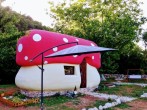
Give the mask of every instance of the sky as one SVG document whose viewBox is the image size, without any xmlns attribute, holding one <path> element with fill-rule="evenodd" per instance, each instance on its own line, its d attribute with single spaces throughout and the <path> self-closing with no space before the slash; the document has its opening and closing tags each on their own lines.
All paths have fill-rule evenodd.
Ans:
<svg viewBox="0 0 147 110">
<path fill-rule="evenodd" d="M 49 6 L 48 2 L 51 1 L 52 1 L 57 4 L 59 1 L 61 2 L 64 0 L 5 0 L 2 4 L 2 6 L 8 6 L 13 10 L 21 14 L 27 15 L 32 17 L 35 20 L 40 22 L 44 25 L 47 26 L 51 26 L 51 23 L 54 21 L 50 18 L 49 14 L 46 13 L 49 12 L 50 12 Z M 145 3 L 141 5 L 141 8 L 143 11 L 144 16 L 147 17 L 147 0 L 137 0 L 139 1 Z M 146 24 L 142 26 L 144 30 L 147 30 L 147 24 Z M 143 46 L 143 44 L 141 40 L 139 43 L 140 46 Z"/>
<path fill-rule="evenodd" d="M 10 6 L 12 10 L 16 11 L 16 12 L 30 16 L 35 20 L 40 22 L 44 25 L 48 26 L 52 23 L 51 22 L 49 15 L 46 14 L 46 12 L 49 12 L 49 7 L 48 0 L 7 0 L 3 2 L 2 5 L 3 6 Z"/>
<path fill-rule="evenodd" d="M 144 16 L 147 17 L 147 0 L 137 0 L 144 3 L 141 5 L 141 8 L 143 11 Z M 143 25 L 143 27 L 146 31 L 147 29 L 147 24 Z"/>
</svg>

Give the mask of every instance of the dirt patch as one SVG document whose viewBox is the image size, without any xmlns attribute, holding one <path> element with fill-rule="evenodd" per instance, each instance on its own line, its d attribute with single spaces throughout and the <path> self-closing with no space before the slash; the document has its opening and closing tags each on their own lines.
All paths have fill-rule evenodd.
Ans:
<svg viewBox="0 0 147 110">
<path fill-rule="evenodd" d="M 126 104 L 130 106 L 130 107 L 124 109 L 123 107 L 123 109 L 117 108 L 113 109 L 116 110 L 147 110 L 147 101 L 145 100 L 141 100 L 140 99 L 132 101 Z"/>
<path fill-rule="evenodd" d="M 93 105 L 94 104 L 96 100 L 102 100 L 104 99 L 100 99 L 92 96 L 87 95 L 83 97 L 79 97 L 77 101 L 73 102 L 70 102 L 64 103 L 64 105 L 70 107 L 68 108 L 72 108 L 76 110 L 81 110 L 83 108 L 89 107 Z"/>
<path fill-rule="evenodd" d="M 0 88 L 0 91 L 4 91 L 5 93 L 5 91 L 10 92 L 14 92 L 19 90 L 20 89 L 16 87 L 12 87 L 10 88 Z"/>
<path fill-rule="evenodd" d="M 147 101 L 145 100 L 137 100 L 133 101 L 127 104 L 130 106 L 132 107 L 128 110 L 147 110 Z"/>
<path fill-rule="evenodd" d="M 39 110 L 39 107 L 34 106 L 24 107 L 26 106 L 20 107 L 12 107 L 5 105 L 4 104 L 0 102 L 0 110 Z"/>
</svg>

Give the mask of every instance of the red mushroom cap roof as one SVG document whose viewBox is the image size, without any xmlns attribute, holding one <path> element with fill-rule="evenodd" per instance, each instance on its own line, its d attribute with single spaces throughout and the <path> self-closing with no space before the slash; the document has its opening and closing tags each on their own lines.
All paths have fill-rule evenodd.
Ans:
<svg viewBox="0 0 147 110">
<path fill-rule="evenodd" d="M 16 63 L 21 66 L 28 66 L 37 65 L 41 65 L 41 55 L 32 62 L 30 62 L 31 59 L 40 53 L 46 50 L 47 49 L 51 48 L 52 49 L 44 53 L 44 56 L 48 55 L 63 49 L 66 48 L 70 47 L 77 44 L 69 44 L 57 47 L 55 47 L 55 46 L 66 43 L 74 42 L 78 42 L 78 44 L 83 45 L 93 46 L 97 46 L 94 42 L 76 37 L 68 35 L 58 33 L 54 32 L 51 32 L 43 30 L 30 30 L 29 33 L 29 35 L 23 36 L 19 39 L 17 43 L 16 56 Z M 83 60 L 85 58 L 88 64 L 89 64 L 97 68 L 99 68 L 101 64 L 101 62 L 100 53 L 94 53 L 90 54 L 84 54 L 79 56 L 77 55 L 68 56 L 52 58 L 45 58 L 44 60 L 44 64 L 57 63 L 63 63 L 76 64 L 80 64 Z M 53 47 L 55 48 L 52 48 Z"/>
</svg>

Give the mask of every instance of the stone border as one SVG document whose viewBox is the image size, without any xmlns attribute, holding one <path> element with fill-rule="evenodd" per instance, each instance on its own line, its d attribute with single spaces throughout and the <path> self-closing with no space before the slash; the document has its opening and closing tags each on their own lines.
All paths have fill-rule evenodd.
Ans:
<svg viewBox="0 0 147 110">
<path fill-rule="evenodd" d="M 88 91 L 88 89 L 84 88 L 86 89 L 81 89 L 80 91 L 81 93 L 95 97 L 107 99 L 107 100 L 110 99 L 115 100 L 111 103 L 109 103 L 109 102 L 104 105 L 105 106 L 100 105 L 99 107 L 89 108 L 88 110 L 104 110 L 104 109 L 113 107 L 120 104 L 125 102 L 129 102 L 133 100 L 138 99 L 136 98 L 124 96 L 110 95 L 101 93 L 91 92 L 93 91 Z M 81 109 L 83 110 L 87 110 L 86 108 Z"/>
<path fill-rule="evenodd" d="M 34 91 L 24 90 L 20 90 L 21 94 L 25 95 L 29 97 L 40 97 L 41 96 L 41 92 L 39 91 Z M 65 91 L 45 91 L 43 92 L 43 96 L 52 96 L 58 94 L 63 95 L 67 93 L 68 91 L 69 90 Z M 71 90 L 70 89 L 70 91 L 71 91 Z"/>
</svg>

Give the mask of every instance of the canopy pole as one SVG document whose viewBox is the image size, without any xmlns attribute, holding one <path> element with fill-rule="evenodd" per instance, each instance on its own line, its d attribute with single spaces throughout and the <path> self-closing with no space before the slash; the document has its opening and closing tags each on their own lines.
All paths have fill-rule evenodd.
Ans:
<svg viewBox="0 0 147 110">
<path fill-rule="evenodd" d="M 71 43 L 66 43 L 62 44 L 49 48 L 38 54 L 29 61 L 32 62 L 38 57 L 41 55 L 41 68 L 39 66 L 39 69 L 41 69 L 41 89 L 40 100 L 40 109 L 43 110 L 44 109 L 43 98 L 43 78 L 44 66 L 43 68 L 44 62 L 44 53 L 56 47 L 61 47 L 59 46 L 67 45 L 75 43 L 78 45 L 78 42 L 69 42 Z"/>
<path fill-rule="evenodd" d="M 44 60 L 44 56 L 42 52 L 41 57 L 42 57 L 41 68 L 41 110 L 43 110 L 44 109 L 43 104 L 43 74 L 44 70 L 43 66 Z"/>
</svg>

